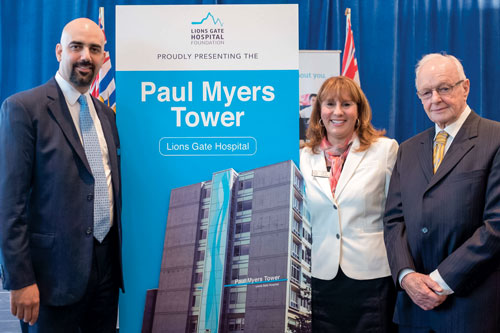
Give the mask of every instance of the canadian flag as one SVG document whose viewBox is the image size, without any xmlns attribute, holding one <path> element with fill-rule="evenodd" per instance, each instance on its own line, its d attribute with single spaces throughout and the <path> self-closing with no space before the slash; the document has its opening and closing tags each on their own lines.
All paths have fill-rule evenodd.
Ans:
<svg viewBox="0 0 500 333">
<path fill-rule="evenodd" d="M 353 36 L 353 32 L 351 28 L 351 12 L 350 8 L 347 8 L 345 13 L 346 17 L 346 36 L 342 64 L 342 75 L 350 78 L 354 80 L 360 86 L 360 82 L 357 61 L 355 55 L 355 49 Z"/>
</svg>

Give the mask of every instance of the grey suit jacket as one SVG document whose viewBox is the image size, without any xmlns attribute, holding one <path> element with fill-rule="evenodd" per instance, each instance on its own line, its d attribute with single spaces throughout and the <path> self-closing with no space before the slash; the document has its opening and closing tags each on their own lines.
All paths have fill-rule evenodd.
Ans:
<svg viewBox="0 0 500 333">
<path fill-rule="evenodd" d="M 428 327 L 441 332 L 500 332 L 500 317 L 497 312 L 500 307 L 500 123 L 481 118 L 476 113 L 471 112 L 447 152 L 437 172 L 433 175 L 432 158 L 434 127 L 402 143 L 391 180 L 384 221 L 385 240 L 392 274 L 396 285 L 399 272 L 405 268 L 411 268 L 420 273 L 428 274 L 437 268 L 442 277 L 455 293 L 434 310 L 424 311 L 414 304 L 404 291 L 399 290 L 396 308 L 395 321 L 403 325 Z"/>
<path fill-rule="evenodd" d="M 13 95 L 3 102 L 0 112 L 0 239 L 4 289 L 19 289 L 34 283 L 39 285 L 41 304 L 61 306 L 73 303 L 81 299 L 86 289 L 92 262 L 93 240 L 93 204 L 94 180 L 76 129 L 62 93 L 54 78 L 45 84 L 30 90 Z M 109 151 L 115 207 L 114 223 L 118 226 L 119 244 L 121 248 L 121 191 L 119 161 L 119 140 L 113 111 L 94 98 L 95 109 L 100 120 Z M 121 253 L 117 260 L 121 262 Z"/>
</svg>

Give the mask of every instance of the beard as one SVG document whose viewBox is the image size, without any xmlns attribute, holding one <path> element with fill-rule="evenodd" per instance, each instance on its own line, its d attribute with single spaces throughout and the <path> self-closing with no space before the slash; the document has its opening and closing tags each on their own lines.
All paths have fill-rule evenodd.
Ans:
<svg viewBox="0 0 500 333">
<path fill-rule="evenodd" d="M 79 87 L 86 87 L 90 86 L 95 76 L 95 65 L 89 61 L 84 60 L 73 64 L 70 76 L 70 82 Z M 75 68 L 80 66 L 83 67 L 87 67 L 91 69 L 88 73 L 82 73 Z"/>
</svg>

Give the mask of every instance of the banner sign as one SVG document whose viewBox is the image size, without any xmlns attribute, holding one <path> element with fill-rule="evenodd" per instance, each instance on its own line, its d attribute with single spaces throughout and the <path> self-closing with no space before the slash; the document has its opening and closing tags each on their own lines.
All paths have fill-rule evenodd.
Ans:
<svg viewBox="0 0 500 333">
<path fill-rule="evenodd" d="M 120 296 L 120 332 L 144 332 L 226 332 L 243 329 L 248 332 L 284 331 L 291 325 L 300 326 L 310 309 L 307 299 L 310 288 L 310 227 L 302 217 L 303 186 L 298 164 L 297 110 L 298 88 L 298 5 L 190 5 L 186 6 L 116 6 L 117 120 L 120 134 L 123 195 L 123 258 L 126 293 Z"/>
<path fill-rule="evenodd" d="M 310 115 L 312 111 L 312 105 L 322 84 L 327 78 L 340 75 L 340 51 L 328 51 L 306 50 L 301 50 L 299 56 L 299 68 L 300 72 L 299 81 L 299 90 L 300 98 L 299 102 L 300 130 L 300 139 L 305 141 L 305 132 L 308 126 Z"/>
</svg>

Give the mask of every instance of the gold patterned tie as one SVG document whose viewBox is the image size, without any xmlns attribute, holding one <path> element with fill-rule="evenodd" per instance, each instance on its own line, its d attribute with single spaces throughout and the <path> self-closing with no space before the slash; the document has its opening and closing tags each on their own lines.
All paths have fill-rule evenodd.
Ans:
<svg viewBox="0 0 500 333">
<path fill-rule="evenodd" d="M 449 135 L 449 134 L 444 131 L 440 131 L 437 135 L 435 139 L 434 149 L 433 154 L 433 170 L 435 174 L 442 161 L 444 154 L 447 139 Z"/>
</svg>

